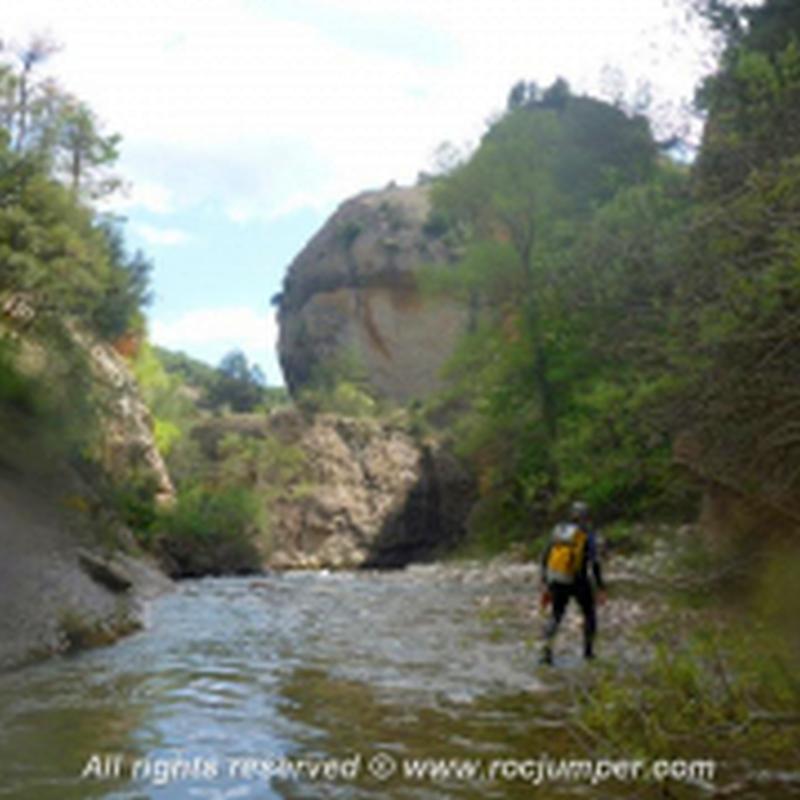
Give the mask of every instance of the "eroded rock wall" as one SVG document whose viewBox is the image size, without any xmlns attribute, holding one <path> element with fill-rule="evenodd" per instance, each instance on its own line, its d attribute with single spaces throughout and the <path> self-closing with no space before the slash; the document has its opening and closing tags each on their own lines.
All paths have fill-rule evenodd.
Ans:
<svg viewBox="0 0 800 800">
<path fill-rule="evenodd" d="M 109 643 L 141 626 L 145 600 L 169 588 L 170 582 L 150 563 L 122 552 L 117 548 L 99 548 L 93 537 L 87 535 L 80 519 L 86 512 L 74 504 L 76 486 L 53 485 L 53 476 L 34 485 L 29 478 L 4 469 L 0 477 L 0 546 L 4 555 L 0 562 L 0 670 L 66 650 Z"/>
<path fill-rule="evenodd" d="M 463 537 L 466 517 L 475 492 L 469 473 L 436 441 L 419 442 L 400 426 L 384 421 L 324 414 L 309 418 L 293 410 L 274 412 L 264 424 L 268 441 L 274 446 L 297 448 L 303 453 L 303 467 L 292 480 L 280 487 L 268 506 L 271 542 L 266 566 L 277 568 L 326 568 L 393 567 L 426 560 L 445 552 Z"/>
<path fill-rule="evenodd" d="M 36 418 L 10 405 L 0 410 L 0 548 L 0 670 L 62 651 L 108 643 L 142 625 L 143 600 L 170 587 L 170 581 L 137 549 L 132 535 L 108 506 L 107 476 L 119 487 L 144 479 L 155 488 L 158 501 L 169 504 L 174 498 L 174 487 L 154 439 L 152 419 L 125 361 L 111 346 L 99 342 L 67 321 L 64 329 L 83 352 L 80 359 L 59 365 L 46 339 L 19 335 L 18 370 L 43 382 L 58 368 L 52 391 L 60 391 L 66 382 L 79 380 L 101 409 L 98 437 L 87 437 L 83 459 L 73 457 L 57 442 L 60 420 Z M 56 428 L 53 442 L 48 431 L 51 424 Z M 8 329 L 0 326 L 0 336 L 10 335 Z"/>
<path fill-rule="evenodd" d="M 134 376 L 123 357 L 110 345 L 90 340 L 84 335 L 74 332 L 76 339 L 88 353 L 90 368 L 99 387 L 106 393 L 107 399 L 104 415 L 100 459 L 103 466 L 115 480 L 122 483 L 134 477 L 138 480 L 147 479 L 155 486 L 156 501 L 161 504 L 170 504 L 175 498 L 175 489 L 165 462 L 156 444 L 152 414 L 140 395 Z"/>
</svg>

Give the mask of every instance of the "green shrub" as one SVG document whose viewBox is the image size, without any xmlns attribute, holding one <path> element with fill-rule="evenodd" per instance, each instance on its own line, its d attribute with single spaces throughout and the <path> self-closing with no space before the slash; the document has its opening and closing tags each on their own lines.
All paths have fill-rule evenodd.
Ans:
<svg viewBox="0 0 800 800">
<path fill-rule="evenodd" d="M 11 340 L 0 339 L 0 404 L 13 407 L 25 413 L 32 413 L 36 407 L 33 385 L 31 381 L 20 374 L 15 367 Z"/>
<path fill-rule="evenodd" d="M 760 768 L 784 766 L 797 756 L 797 717 L 792 736 L 780 737 L 778 731 L 790 732 L 787 710 L 800 708 L 800 685 L 784 641 L 758 626 L 741 626 L 704 623 L 690 632 L 682 631 L 680 643 L 662 634 L 655 633 L 654 658 L 640 675 L 622 674 L 614 668 L 601 676 L 583 699 L 582 721 L 615 752 L 655 757 L 690 758 L 698 753 L 724 761 L 736 752 L 747 753 L 753 765 Z"/>
<path fill-rule="evenodd" d="M 314 367 L 310 381 L 297 398 L 297 404 L 305 412 L 310 414 L 323 413 L 335 413 L 347 416 L 374 416 L 382 410 L 379 403 L 370 390 L 369 372 L 360 353 L 356 350 L 348 350 L 339 353 Z"/>
<path fill-rule="evenodd" d="M 717 761 L 719 781 L 726 785 L 740 785 L 742 796 L 784 797 L 769 792 L 765 784 L 763 794 L 747 794 L 747 783 L 757 775 L 777 775 L 797 762 L 800 751 L 800 681 L 797 669 L 800 647 L 796 631 L 796 576 L 800 558 L 795 548 L 769 554 L 762 563 L 750 561 L 749 588 L 737 580 L 735 594 L 725 590 L 725 581 L 717 582 L 701 608 L 686 609 L 686 587 L 704 582 L 710 574 L 711 561 L 701 562 L 693 549 L 693 564 L 681 559 L 682 575 L 672 575 L 672 606 L 639 631 L 640 644 L 653 655 L 646 663 L 601 662 L 579 700 L 577 728 L 602 744 L 604 756 L 687 759 L 700 757 Z M 657 796 L 684 796 L 665 793 Z"/>
<path fill-rule="evenodd" d="M 429 214 L 423 226 L 423 232 L 428 236 L 435 239 L 442 237 L 448 231 L 450 224 L 446 215 L 440 211 L 434 209 Z"/>
<path fill-rule="evenodd" d="M 305 411 L 312 414 L 321 413 L 332 413 L 352 417 L 376 416 L 380 410 L 380 405 L 367 389 L 357 383 L 346 380 L 340 380 L 332 387 L 321 387 L 305 389 L 298 399 L 298 405 Z"/>
<path fill-rule="evenodd" d="M 291 398 L 287 389 L 282 386 L 269 386 L 263 388 L 263 401 L 256 411 L 263 413 L 268 413 L 274 409 L 283 408 L 291 405 Z"/>
<path fill-rule="evenodd" d="M 66 459 L 73 460 L 87 454 L 96 454 L 100 432 L 100 413 L 105 397 L 100 387 L 92 383 L 85 352 L 66 336 L 59 326 L 51 325 L 40 334 L 23 343 L 4 339 L 0 331 L 0 450 L 9 462 L 47 472 Z"/>
<path fill-rule="evenodd" d="M 153 527 L 158 517 L 158 512 L 155 502 L 157 487 L 153 478 L 145 479 L 132 478 L 121 485 L 115 485 L 111 487 L 107 500 L 111 508 L 115 510 L 121 520 L 134 534 L 141 543 L 145 545 L 149 542 L 153 532 Z"/>
<path fill-rule="evenodd" d="M 241 487 L 219 488 L 214 489 L 196 485 L 182 493 L 173 507 L 161 512 L 155 524 L 158 532 L 156 542 L 170 572 L 174 577 L 192 577 L 204 575 L 243 574 L 259 571 L 261 558 L 255 539 L 260 529 L 261 516 L 257 497 L 253 492 Z"/>
<path fill-rule="evenodd" d="M 153 431 L 156 447 L 163 456 L 167 456 L 177 442 L 179 442 L 183 435 L 181 428 L 174 422 L 156 417 L 154 419 Z"/>
<path fill-rule="evenodd" d="M 472 508 L 467 521 L 467 535 L 456 551 L 456 558 L 485 560 L 504 553 L 516 553 L 527 560 L 535 557 L 539 544 L 536 534 L 537 526 L 529 515 L 524 514 L 504 495 L 497 491 L 482 497 Z"/>
<path fill-rule="evenodd" d="M 377 410 L 377 404 L 374 398 L 363 388 L 354 383 L 346 381 L 340 381 L 334 389 L 330 398 L 330 410 L 334 412 L 349 416 L 370 416 L 375 414 Z"/>
<path fill-rule="evenodd" d="M 637 554 L 646 551 L 652 544 L 653 538 L 642 525 L 619 521 L 602 528 L 602 533 L 605 542 L 612 552 L 623 554 Z"/>
<path fill-rule="evenodd" d="M 220 445 L 220 462 L 216 470 L 217 480 L 221 485 L 234 488 L 243 486 L 258 491 L 258 496 L 269 501 L 276 495 L 304 482 L 307 471 L 307 455 L 298 445 L 281 441 L 276 435 L 268 434 L 263 439 L 232 433 L 225 436 Z"/>
</svg>

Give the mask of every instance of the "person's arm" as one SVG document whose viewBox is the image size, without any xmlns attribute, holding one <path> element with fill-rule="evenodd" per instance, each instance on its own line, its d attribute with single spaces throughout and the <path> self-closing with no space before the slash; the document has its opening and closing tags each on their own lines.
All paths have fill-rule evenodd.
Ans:
<svg viewBox="0 0 800 800">
<path fill-rule="evenodd" d="M 540 562 L 540 583 L 543 589 L 547 587 L 547 564 L 550 552 L 552 546 L 552 542 L 549 542 L 543 550 Z"/>
<path fill-rule="evenodd" d="M 547 564 L 552 544 L 550 541 L 543 550 L 542 556 L 540 562 L 540 599 L 539 603 L 541 611 L 546 613 L 552 601 L 552 595 L 547 580 Z"/>
<path fill-rule="evenodd" d="M 603 579 L 602 568 L 598 553 L 596 532 L 590 532 L 588 540 L 588 556 L 595 584 L 598 590 L 605 591 L 606 587 Z"/>
</svg>

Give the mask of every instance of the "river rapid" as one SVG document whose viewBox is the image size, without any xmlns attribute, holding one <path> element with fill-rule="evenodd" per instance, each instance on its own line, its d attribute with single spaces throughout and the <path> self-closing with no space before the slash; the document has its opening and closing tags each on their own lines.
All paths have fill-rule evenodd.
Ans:
<svg viewBox="0 0 800 800">
<path fill-rule="evenodd" d="M 393 572 L 314 573 L 297 572 L 248 578 L 189 581 L 151 605 L 147 629 L 111 647 L 63 657 L 0 676 L 0 798 L 18 800 L 141 800 L 325 797 L 529 797 L 533 788 L 524 781 L 482 782 L 457 777 L 407 780 L 398 775 L 403 758 L 495 759 L 536 757 L 560 736 L 536 660 L 541 620 L 536 616 L 536 571 L 524 566 L 490 570 L 432 566 Z M 577 665 L 578 637 L 565 632 L 563 665 Z"/>
</svg>

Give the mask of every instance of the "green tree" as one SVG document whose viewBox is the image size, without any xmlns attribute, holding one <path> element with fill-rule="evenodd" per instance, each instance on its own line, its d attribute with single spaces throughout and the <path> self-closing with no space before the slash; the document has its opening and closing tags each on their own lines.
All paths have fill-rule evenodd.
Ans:
<svg viewBox="0 0 800 800">
<path fill-rule="evenodd" d="M 8 407 L 1 408 L 0 433 L 5 443 L 24 429 L 42 463 L 57 462 L 66 454 L 81 463 L 97 454 L 97 436 L 102 412 L 111 398 L 92 376 L 85 344 L 97 338 L 110 342 L 129 330 L 144 328 L 142 310 L 147 300 L 149 264 L 140 255 L 128 257 L 118 227 L 92 209 L 89 196 L 78 197 L 60 172 L 59 159 L 63 153 L 62 131 L 69 98 L 52 80 L 41 77 L 38 70 L 54 47 L 41 37 L 15 53 L 3 52 L 0 62 L 0 289 L 0 335 L 5 354 L 0 382 L 11 388 L 9 396 L 18 398 Z M 25 408 L 30 428 L 13 418 L 13 406 Z M 24 324 L 20 324 L 14 309 L 25 309 Z M 85 160 L 84 175 L 91 175 L 92 165 Z M 86 119 L 94 119 L 84 106 Z"/>
<path fill-rule="evenodd" d="M 762 499 L 767 498 L 781 508 L 796 508 L 791 498 L 800 485 L 800 440 L 797 435 L 799 402 L 795 378 L 800 371 L 800 329 L 796 324 L 800 293 L 797 268 L 800 243 L 797 233 L 800 189 L 800 116 L 800 16 L 796 3 L 770 0 L 762 5 L 737 8 L 728 3 L 711 2 L 707 10 L 727 38 L 718 71 L 705 82 L 700 97 L 709 115 L 706 132 L 694 175 L 697 198 L 674 309 L 673 338 L 679 342 L 673 366 L 685 376 L 685 390 L 678 395 L 673 412 L 677 425 L 694 444 L 696 467 Z"/>
<path fill-rule="evenodd" d="M 42 169 L 68 186 L 75 197 L 90 202 L 115 191 L 120 185 L 120 180 L 110 171 L 118 157 L 119 134 L 102 134 L 102 126 L 93 111 L 85 104 L 61 88 L 52 78 L 39 76 L 39 69 L 60 47 L 46 36 L 34 36 L 25 47 L 17 48 L 0 66 L 0 117 L 16 154 L 41 161 Z"/>
<path fill-rule="evenodd" d="M 208 401 L 211 406 L 217 408 L 227 405 L 234 412 L 252 412 L 264 399 L 264 375 L 257 365 L 250 365 L 244 353 L 239 350 L 234 350 L 224 356 L 219 365 L 216 378 L 210 389 Z"/>
<path fill-rule="evenodd" d="M 761 5 L 742 5 L 714 0 L 701 4 L 703 12 L 723 35 L 725 45 L 718 70 L 703 82 L 697 93 L 697 104 L 708 118 L 697 168 L 698 187 L 704 198 L 725 196 L 740 187 L 752 170 L 761 168 L 797 152 L 800 141 L 800 8 L 790 0 L 769 0 Z"/>
<path fill-rule="evenodd" d="M 672 309 L 680 274 L 678 263 L 683 256 L 684 234 L 691 212 L 688 170 L 664 162 L 651 181 L 624 190 L 594 214 L 573 248 L 562 275 L 562 307 L 571 319 L 568 349 L 571 354 L 583 353 L 581 370 L 574 375 L 571 405 L 554 450 L 560 467 L 560 489 L 563 496 L 585 496 L 594 507 L 615 515 L 667 508 L 685 501 L 685 487 L 676 482 L 671 468 L 673 423 L 670 402 L 683 386 L 673 371 Z"/>
<path fill-rule="evenodd" d="M 571 467 L 563 462 L 567 450 L 559 450 L 565 424 L 574 442 L 577 398 L 600 368 L 592 348 L 591 304 L 600 303 L 601 295 L 587 289 L 585 278 L 591 277 L 585 232 L 596 209 L 610 202 L 624 189 L 656 175 L 656 149 L 646 121 L 590 98 L 572 96 L 565 82 L 560 81 L 542 92 L 534 87 L 512 89 L 512 109 L 489 130 L 473 158 L 434 186 L 435 212 L 449 216 L 451 227 L 464 231 L 465 255 L 456 269 L 438 271 L 430 282 L 459 293 L 478 310 L 479 326 L 465 341 L 449 370 L 462 412 L 458 417 L 456 438 L 475 461 L 485 497 L 493 497 L 485 518 L 501 518 L 504 528 L 524 520 L 526 508 L 547 509 L 560 498 L 560 485 Z M 582 271 L 575 266 L 576 258 L 588 263 Z M 646 237 L 642 226 L 635 235 Z"/>
<path fill-rule="evenodd" d="M 140 311 L 149 299 L 148 285 L 150 265 L 140 253 L 130 257 L 126 254 L 120 231 L 106 221 L 98 220 L 89 208 L 76 203 L 70 192 L 39 169 L 36 161 L 13 153 L 0 145 L 0 263 L 4 264 L 0 278 L 0 292 L 24 293 L 38 312 L 36 324 L 41 325 L 58 317 L 72 317 L 85 323 L 103 338 L 114 339 L 132 327 L 140 329 L 144 323 Z"/>
<path fill-rule="evenodd" d="M 5 76 L 8 81 L 8 89 L 4 94 L 9 105 L 6 114 L 16 152 L 21 153 L 37 147 L 41 149 L 49 138 L 51 102 L 54 93 L 52 81 L 38 81 L 36 73 L 37 68 L 60 48 L 53 40 L 45 36 L 38 35 L 32 37 L 26 45 L 16 49 L 14 55 L 18 63 L 17 72 L 8 71 Z"/>
<path fill-rule="evenodd" d="M 112 340 L 128 332 L 143 334 L 145 326 L 143 311 L 152 301 L 150 282 L 152 263 L 140 250 L 130 253 L 126 246 L 122 229 L 114 219 L 102 219 L 96 223 L 104 238 L 109 267 L 100 299 L 91 316 L 92 323 L 96 331 L 104 337 Z"/>
<path fill-rule="evenodd" d="M 85 196 L 94 200 L 114 192 L 120 185 L 120 179 L 107 171 L 115 163 L 119 155 L 118 146 L 121 138 L 117 133 L 106 137 L 100 134 L 100 125 L 95 114 L 85 104 L 70 98 L 65 102 L 59 122 L 58 143 L 60 154 L 61 169 L 66 177 L 66 181 L 75 197 Z"/>
<path fill-rule="evenodd" d="M 780 507 L 796 507 L 791 499 L 800 487 L 800 399 L 796 377 L 800 372 L 800 328 L 797 310 L 800 306 L 800 237 L 797 226 L 800 210 L 800 154 L 782 161 L 775 169 L 754 171 L 737 194 L 726 200 L 698 207 L 676 310 L 675 336 L 682 344 L 676 365 L 687 378 L 686 387 L 674 412 L 680 426 L 693 438 L 698 456 L 696 466 L 754 495 L 770 499 Z"/>
</svg>

